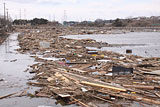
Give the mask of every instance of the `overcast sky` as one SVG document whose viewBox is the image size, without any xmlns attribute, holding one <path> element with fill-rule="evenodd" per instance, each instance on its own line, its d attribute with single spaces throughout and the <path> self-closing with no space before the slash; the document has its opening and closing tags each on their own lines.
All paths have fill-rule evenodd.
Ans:
<svg viewBox="0 0 160 107">
<path fill-rule="evenodd" d="M 125 18 L 130 16 L 134 17 L 139 16 L 160 16 L 160 0 L 0 0 L 0 14 L 3 14 L 3 3 L 5 2 L 10 14 L 13 19 L 18 18 L 20 18 L 20 9 L 21 11 L 21 18 L 24 18 L 31 19 L 36 17 L 41 18 L 46 18 L 50 20 L 57 19 L 55 20 L 62 21 L 64 17 L 64 10 L 66 10 L 66 17 L 65 19 L 69 21 L 70 20 L 80 21 L 85 20 L 94 20 L 98 18 L 105 19 Z"/>
</svg>

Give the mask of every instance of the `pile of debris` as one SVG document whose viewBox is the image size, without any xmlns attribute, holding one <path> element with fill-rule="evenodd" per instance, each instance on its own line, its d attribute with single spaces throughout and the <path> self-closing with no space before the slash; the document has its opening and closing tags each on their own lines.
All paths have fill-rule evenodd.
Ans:
<svg viewBox="0 0 160 107">
<path fill-rule="evenodd" d="M 64 34 L 62 33 L 57 35 L 56 31 L 52 30 L 37 29 L 35 30 L 27 30 L 19 36 L 19 40 L 21 48 L 19 51 L 23 53 L 30 52 L 32 55 L 39 63 L 31 66 L 31 70 L 28 71 L 31 73 L 35 73 L 35 76 L 27 83 L 30 85 L 43 87 L 39 90 L 37 90 L 33 96 L 36 97 L 43 97 L 54 98 L 63 100 L 67 104 L 77 104 L 81 106 L 88 107 L 94 106 L 101 104 L 113 106 L 128 106 L 136 102 L 140 105 L 160 105 L 160 66 L 160 58 L 146 58 L 138 56 L 130 55 L 122 55 L 117 53 L 105 51 L 90 50 L 85 47 L 93 47 L 98 46 L 96 47 L 111 46 L 106 43 L 101 43 L 91 39 L 87 39 L 77 40 L 58 37 Z M 31 81 L 36 79 L 36 82 Z"/>
<path fill-rule="evenodd" d="M 4 29 L 0 28 L 0 44 L 4 42 L 7 37 L 7 35 Z"/>
</svg>

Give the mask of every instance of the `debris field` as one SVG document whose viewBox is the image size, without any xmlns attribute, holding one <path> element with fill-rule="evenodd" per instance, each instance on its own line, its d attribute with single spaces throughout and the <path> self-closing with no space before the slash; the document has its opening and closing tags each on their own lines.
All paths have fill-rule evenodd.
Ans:
<svg viewBox="0 0 160 107">
<path fill-rule="evenodd" d="M 23 29 L 23 32 L 19 36 L 18 40 L 21 48 L 17 50 L 21 53 L 29 53 L 33 57 L 37 63 L 31 66 L 27 71 L 31 73 L 35 73 L 35 76 L 29 80 L 28 84 L 34 86 L 42 87 L 41 89 L 36 91 L 34 95 L 29 96 L 36 97 L 45 97 L 63 100 L 67 105 L 74 104 L 79 105 L 83 107 L 98 107 L 98 103 L 106 104 L 110 106 L 123 106 L 127 107 L 131 105 L 136 101 L 139 105 L 146 106 L 153 106 L 160 105 L 160 58 L 156 57 L 147 58 L 139 56 L 128 54 L 123 55 L 109 51 L 103 51 L 88 49 L 85 47 L 97 47 L 97 48 L 113 46 L 107 43 L 98 42 L 92 39 L 70 39 L 64 38 L 61 36 L 66 35 L 61 29 L 59 30 L 51 28 L 38 28 L 34 29 Z M 65 32 L 66 32 L 70 32 L 66 34 L 75 34 L 70 29 L 67 31 L 65 28 Z"/>
</svg>

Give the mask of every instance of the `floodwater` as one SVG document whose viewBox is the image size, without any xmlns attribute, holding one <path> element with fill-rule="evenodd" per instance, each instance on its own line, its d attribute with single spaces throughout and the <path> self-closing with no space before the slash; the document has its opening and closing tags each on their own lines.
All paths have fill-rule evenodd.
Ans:
<svg viewBox="0 0 160 107">
<path fill-rule="evenodd" d="M 80 39 L 89 39 L 87 38 L 98 40 L 96 41 L 102 42 L 100 41 L 105 42 L 111 44 L 116 44 L 120 46 L 108 47 L 104 47 L 99 50 L 103 50 L 112 51 L 119 53 L 124 54 L 126 53 L 126 49 L 130 49 L 132 50 L 132 54 L 145 57 L 160 57 L 160 32 L 130 32 L 132 33 L 120 34 L 105 34 L 87 35 L 71 35 L 65 36 L 65 38 Z M 98 48 L 88 47 L 89 48 L 93 49 L 97 49 Z M 123 46 L 124 45 L 126 46 Z"/>
<path fill-rule="evenodd" d="M 20 54 L 15 50 L 19 48 L 17 39 L 18 35 L 18 33 L 14 33 L 16 34 L 11 34 L 7 39 L 1 46 L 0 44 L 0 81 L 0 96 L 8 95 L 9 94 L 22 91 L 23 90 L 27 90 L 27 92 L 32 93 L 36 90 L 39 88 L 37 88 L 26 85 L 27 80 L 30 78 L 35 74 L 32 74 L 32 75 L 27 72 L 24 72 L 29 66 L 34 64 L 35 63 L 33 58 L 31 58 L 29 54 Z M 61 105 L 60 104 L 56 104 L 56 100 L 52 99 L 44 98 L 32 98 L 24 96 L 25 97 L 14 97 L 2 99 L 0 99 L 0 107 L 61 107 Z"/>
<path fill-rule="evenodd" d="M 19 47 L 17 39 L 18 33 L 14 33 L 16 34 L 11 34 L 5 42 L 1 45 L 0 46 L 0 96 L 8 95 L 9 94 L 22 91 L 23 90 L 27 90 L 27 92 L 32 93 L 36 90 L 39 89 L 34 87 L 26 85 L 26 82 L 35 74 L 29 74 L 28 72 L 24 72 L 29 66 L 34 64 L 34 58 L 30 57 L 30 54 L 21 54 L 16 51 Z M 68 36 L 66 37 L 82 39 L 83 38 L 90 38 L 95 39 L 99 41 L 107 42 L 111 44 L 139 44 L 146 44 L 144 45 L 129 46 L 129 48 L 137 47 L 138 49 L 142 47 L 143 49 L 146 45 L 146 49 L 148 47 L 153 47 L 153 50 L 157 47 L 158 50 L 160 47 L 160 43 L 158 42 L 160 37 L 160 33 L 130 33 L 126 34 L 108 35 L 84 35 Z M 0 107 L 62 107 L 62 106 L 59 102 L 54 99 L 42 98 L 32 98 L 24 96 L 22 97 L 12 97 L 8 98 L 0 99 Z M 106 48 L 102 48 L 102 50 L 109 50 L 109 48 L 115 48 L 115 52 L 119 49 L 123 50 L 126 48 L 124 47 L 104 47 Z M 64 106 L 67 107 L 74 107 L 77 105 L 67 105 L 69 106 Z M 49 60 L 56 60 L 54 59 L 46 59 Z M 133 42 L 133 40 L 135 40 L 138 42 Z M 138 104 L 136 104 L 136 106 L 141 106 Z M 150 53 L 154 56 L 153 52 Z M 134 51 L 132 52 L 138 52 L 136 51 L 132 50 Z M 151 50 L 147 51 L 150 52 L 150 51 Z M 159 55 L 157 54 L 156 54 L 154 55 Z"/>
</svg>

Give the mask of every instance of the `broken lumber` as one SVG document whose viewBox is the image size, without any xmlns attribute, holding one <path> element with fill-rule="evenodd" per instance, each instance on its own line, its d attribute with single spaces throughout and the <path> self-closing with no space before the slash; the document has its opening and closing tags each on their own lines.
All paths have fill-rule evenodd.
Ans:
<svg viewBox="0 0 160 107">
<path fill-rule="evenodd" d="M 66 62 L 66 64 L 88 64 L 88 62 Z"/>
<path fill-rule="evenodd" d="M 85 73 L 87 73 L 87 71 L 81 70 L 76 68 L 72 68 L 73 71 L 84 74 Z"/>
<path fill-rule="evenodd" d="M 154 80 L 159 81 L 160 79 L 160 77 L 156 76 L 157 77 L 152 76 L 148 75 L 150 76 L 145 76 L 145 79 L 150 80 Z"/>
<path fill-rule="evenodd" d="M 0 99 L 6 98 L 16 94 L 19 92 L 16 92 L 14 93 L 2 96 L 0 96 Z"/>
<path fill-rule="evenodd" d="M 158 93 L 156 93 L 154 94 L 160 98 L 160 94 Z"/>
<path fill-rule="evenodd" d="M 46 83 L 42 83 L 34 82 L 28 82 L 27 84 L 34 86 L 46 86 L 51 84 Z"/>
<path fill-rule="evenodd" d="M 140 85 L 123 85 L 123 87 L 131 88 L 135 88 L 142 89 L 154 90 L 156 88 L 154 86 L 150 86 Z"/>
<path fill-rule="evenodd" d="M 159 105 L 160 105 L 160 101 L 155 100 L 142 97 L 136 95 L 124 93 L 120 94 L 124 96 L 125 96 L 133 100 L 138 101 L 142 101 L 148 103 Z"/>
<path fill-rule="evenodd" d="M 89 95 L 95 98 L 109 103 L 113 104 L 113 102 L 109 100 L 107 100 L 98 96 L 93 95 Z"/>
<path fill-rule="evenodd" d="M 123 88 L 120 88 L 107 85 L 104 85 L 96 83 L 84 81 L 81 81 L 81 84 L 88 85 L 90 86 L 102 88 L 109 89 L 117 91 L 121 91 L 126 92 L 127 90 Z"/>
<path fill-rule="evenodd" d="M 141 101 L 148 104 L 153 104 L 160 105 L 160 101 L 155 100 L 147 98 L 142 97 L 137 95 L 138 94 L 133 95 L 135 94 L 120 93 L 117 94 L 110 91 L 109 92 L 105 90 L 101 90 L 103 89 L 99 90 L 96 91 L 107 94 L 118 97 L 125 98 L 131 100 L 137 101 Z"/>
<path fill-rule="evenodd" d="M 71 96 L 70 96 L 74 101 L 75 99 L 75 102 L 79 103 L 80 106 L 85 107 L 90 107 L 88 105 L 82 102 L 75 98 Z"/>
</svg>

